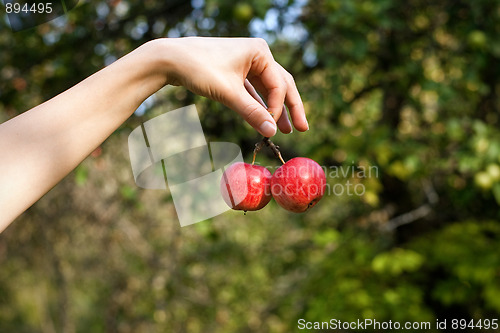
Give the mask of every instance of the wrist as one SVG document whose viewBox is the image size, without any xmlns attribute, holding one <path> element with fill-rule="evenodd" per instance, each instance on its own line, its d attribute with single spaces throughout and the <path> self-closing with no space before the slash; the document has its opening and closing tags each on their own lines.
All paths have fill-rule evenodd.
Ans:
<svg viewBox="0 0 500 333">
<path fill-rule="evenodd" d="M 155 90 L 159 90 L 164 86 L 168 84 L 169 68 L 173 67 L 169 55 L 169 43 L 167 38 L 162 38 L 160 39 L 156 39 L 145 43 L 136 50 L 142 59 L 139 66 L 143 67 L 147 82 L 149 82 L 153 85 Z"/>
<path fill-rule="evenodd" d="M 164 80 L 164 85 L 180 85 L 179 68 L 180 65 L 184 59 L 179 59 L 181 52 L 181 47 L 180 42 L 183 38 L 162 38 L 151 41 L 152 47 L 154 54 L 157 58 L 157 73 L 161 73 Z"/>
<path fill-rule="evenodd" d="M 178 66 L 182 59 L 178 59 L 180 52 L 179 38 L 160 38 L 148 42 L 142 45 L 141 48 L 145 48 L 146 60 L 149 67 L 147 71 L 150 77 L 157 77 L 161 84 L 160 88 L 166 85 L 179 85 Z"/>
</svg>

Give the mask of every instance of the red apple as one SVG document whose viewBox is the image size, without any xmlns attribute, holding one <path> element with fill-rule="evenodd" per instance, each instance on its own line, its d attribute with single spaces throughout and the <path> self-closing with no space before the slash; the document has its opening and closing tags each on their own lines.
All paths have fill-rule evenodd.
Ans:
<svg viewBox="0 0 500 333">
<path fill-rule="evenodd" d="M 270 189 L 271 177 L 269 170 L 262 166 L 248 164 L 241 162 L 236 162 L 226 169 L 221 180 L 221 193 L 225 202 L 234 210 L 253 211 L 261 209 L 268 204 L 272 197 Z"/>
<path fill-rule="evenodd" d="M 298 213 L 304 212 L 315 205 L 324 195 L 326 186 L 326 178 L 325 173 L 319 164 L 308 158 L 298 157 L 290 160 L 276 170 L 271 180 L 271 189 L 272 195 L 278 204 L 287 210 Z"/>
</svg>

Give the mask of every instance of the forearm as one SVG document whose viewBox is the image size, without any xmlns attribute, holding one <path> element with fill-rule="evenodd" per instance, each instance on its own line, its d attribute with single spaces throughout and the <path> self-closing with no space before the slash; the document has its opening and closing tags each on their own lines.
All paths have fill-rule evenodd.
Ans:
<svg viewBox="0 0 500 333">
<path fill-rule="evenodd" d="M 14 219 L 50 189 L 73 169 L 127 119 L 145 99 L 166 84 L 166 71 L 162 68 L 169 65 L 164 52 L 164 41 L 154 41 L 144 45 L 73 87 L 50 100 L 0 125 L 0 233 Z"/>
</svg>

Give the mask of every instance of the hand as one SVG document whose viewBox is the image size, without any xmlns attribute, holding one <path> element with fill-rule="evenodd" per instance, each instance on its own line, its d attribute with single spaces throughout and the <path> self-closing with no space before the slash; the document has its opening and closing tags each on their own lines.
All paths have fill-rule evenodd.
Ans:
<svg viewBox="0 0 500 333">
<path fill-rule="evenodd" d="M 187 37 L 189 38 L 164 39 L 169 44 L 166 50 L 169 54 L 169 61 L 167 76 L 167 84 L 181 85 L 195 93 L 220 102 L 239 113 L 248 123 L 264 136 L 271 137 L 276 133 L 276 124 L 283 133 L 290 133 L 292 129 L 285 106 L 287 105 L 294 127 L 300 131 L 309 130 L 302 102 L 292 76 L 275 61 L 266 42 L 257 38 L 209 38 Z M 267 110 L 257 91 L 264 97 L 268 104 Z"/>
</svg>

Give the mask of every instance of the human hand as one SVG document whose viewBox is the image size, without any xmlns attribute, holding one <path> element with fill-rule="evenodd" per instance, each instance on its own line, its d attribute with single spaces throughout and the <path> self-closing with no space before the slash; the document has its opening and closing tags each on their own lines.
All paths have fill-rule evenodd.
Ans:
<svg viewBox="0 0 500 333">
<path fill-rule="evenodd" d="M 267 44 L 264 40 L 257 38 L 212 38 L 188 37 L 186 38 L 164 39 L 169 44 L 167 49 L 169 61 L 167 75 L 167 84 L 181 85 L 195 93 L 222 103 L 237 112 L 253 127 L 264 136 L 271 137 L 276 133 L 276 125 L 284 133 L 291 133 L 292 127 L 285 106 L 287 106 L 294 126 L 299 131 L 309 130 L 302 102 L 292 76 L 280 65 L 275 61 Z M 268 105 L 267 110 L 257 91 L 264 97 Z"/>
</svg>

